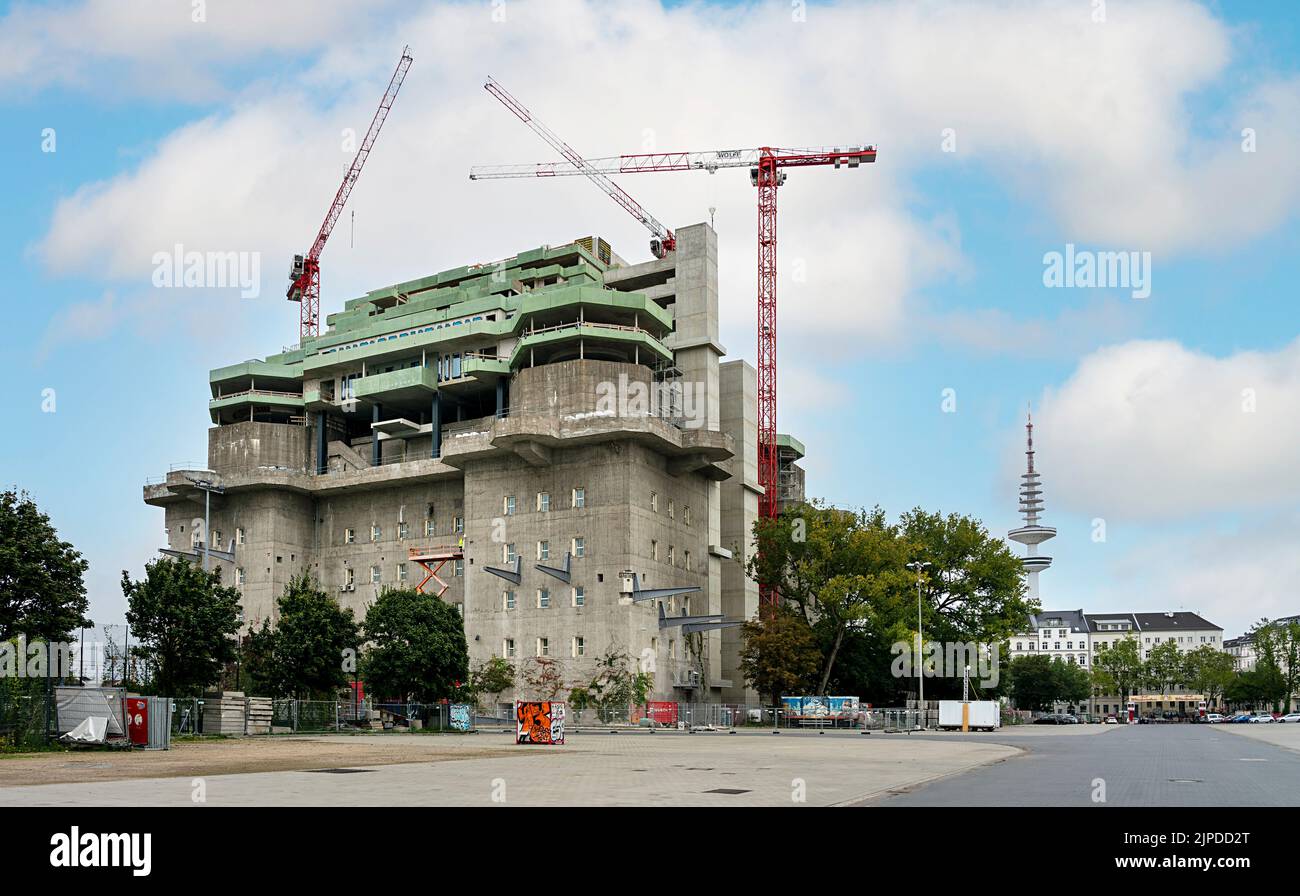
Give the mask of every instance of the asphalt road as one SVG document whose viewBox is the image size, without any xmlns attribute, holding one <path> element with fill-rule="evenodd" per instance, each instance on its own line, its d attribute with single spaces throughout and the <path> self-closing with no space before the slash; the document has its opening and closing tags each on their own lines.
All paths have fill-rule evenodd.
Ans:
<svg viewBox="0 0 1300 896">
<path fill-rule="evenodd" d="M 1300 806 L 1300 736 L 1290 749 L 1209 725 L 1136 725 L 1095 737 L 1065 737 L 1027 733 L 1014 737 L 992 734 L 987 738 L 1022 748 L 1026 754 L 863 804 L 880 806 L 1081 806 L 1099 804 L 1129 806 Z M 929 735 L 938 739 L 962 735 Z"/>
</svg>

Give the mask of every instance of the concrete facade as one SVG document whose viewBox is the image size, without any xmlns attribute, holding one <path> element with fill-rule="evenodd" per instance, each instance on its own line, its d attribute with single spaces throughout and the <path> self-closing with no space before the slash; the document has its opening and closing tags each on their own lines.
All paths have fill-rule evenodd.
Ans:
<svg viewBox="0 0 1300 896">
<path fill-rule="evenodd" d="M 435 549 L 459 553 L 440 573 L 442 597 L 463 612 L 472 665 L 497 654 L 520 666 L 536 655 L 558 660 L 568 687 L 585 682 L 606 650 L 625 652 L 654 674 L 658 699 L 735 702 L 750 699 L 739 670 L 739 629 L 732 627 L 691 633 L 660 623 L 660 612 L 748 619 L 757 613 L 758 588 L 743 571 L 758 507 L 755 370 L 743 361 L 720 363 L 716 234 L 703 223 L 678 230 L 678 248 L 665 259 L 628 266 L 597 239 L 534 250 L 494 264 L 457 269 L 371 293 L 329 318 L 329 331 L 284 354 L 213 371 L 208 471 L 175 471 L 144 490 L 145 502 L 165 509 L 168 551 L 200 561 L 206 547 L 212 564 L 242 590 L 245 626 L 276 621 L 276 601 L 292 576 L 306 570 L 360 618 L 385 587 L 416 587 L 425 573 L 409 554 Z M 628 572 L 638 575 L 640 589 L 699 589 L 635 603 L 626 586 Z M 212 482 L 210 534 L 204 530 L 204 494 L 193 480 Z M 564 568 L 567 554 L 570 580 L 537 567 Z M 511 573 L 520 557 L 519 584 L 491 571 Z"/>
</svg>

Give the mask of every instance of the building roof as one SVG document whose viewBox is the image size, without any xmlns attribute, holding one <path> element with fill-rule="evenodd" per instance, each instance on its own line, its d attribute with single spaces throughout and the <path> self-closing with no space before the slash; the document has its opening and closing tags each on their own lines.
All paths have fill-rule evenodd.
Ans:
<svg viewBox="0 0 1300 896">
<path fill-rule="evenodd" d="M 1139 629 L 1143 631 L 1208 630 L 1217 630 L 1222 631 L 1221 627 L 1214 624 L 1194 613 L 1178 611 L 1161 613 L 1138 613 L 1132 614 L 1138 623 Z"/>
<path fill-rule="evenodd" d="M 1121 623 L 1128 623 L 1128 630 L 1139 631 L 1138 623 L 1133 613 L 1125 612 L 1117 612 L 1106 614 L 1099 614 L 1091 613 L 1086 615 L 1091 631 L 1109 631 L 1099 627 L 1103 624 Z"/>
<path fill-rule="evenodd" d="M 1031 616 L 1030 623 L 1031 629 L 1067 627 L 1073 632 L 1085 632 L 1090 631 L 1088 619 L 1080 608 L 1079 610 L 1042 611 Z"/>
</svg>

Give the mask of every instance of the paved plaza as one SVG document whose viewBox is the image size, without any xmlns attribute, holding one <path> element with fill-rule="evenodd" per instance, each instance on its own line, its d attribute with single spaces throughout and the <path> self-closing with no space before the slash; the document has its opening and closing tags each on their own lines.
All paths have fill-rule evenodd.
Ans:
<svg viewBox="0 0 1300 896">
<path fill-rule="evenodd" d="M 746 731 L 696 733 L 631 731 L 574 733 L 562 747 L 516 746 L 510 733 L 491 730 L 468 736 L 367 735 L 271 738 L 179 744 L 169 753 L 62 753 L 0 760 L 0 806 L 387 805 L 798 806 L 1093 805 L 1099 779 L 1105 782 L 1105 805 L 1300 805 L 1300 725 L 1226 726 L 1171 725 L 1167 726 L 1027 726 L 990 733 L 881 734 Z"/>
</svg>

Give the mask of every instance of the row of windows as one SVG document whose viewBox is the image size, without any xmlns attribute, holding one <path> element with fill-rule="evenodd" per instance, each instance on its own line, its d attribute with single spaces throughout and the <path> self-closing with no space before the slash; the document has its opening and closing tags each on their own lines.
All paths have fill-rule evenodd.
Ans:
<svg viewBox="0 0 1300 896">
<path fill-rule="evenodd" d="M 537 492 L 535 502 L 535 508 L 537 512 L 547 513 L 552 509 L 552 500 L 549 492 Z M 570 508 L 579 509 L 585 507 L 585 487 L 576 487 L 571 490 L 570 503 Z M 518 503 L 515 495 L 504 495 L 502 506 L 502 514 L 506 516 L 513 515 L 518 511 Z"/>
<path fill-rule="evenodd" d="M 1191 645 L 1195 643 L 1193 636 L 1178 636 L 1168 639 L 1174 643 Z M 1121 639 L 1114 642 L 1100 641 L 1094 643 L 1093 648 L 1096 652 L 1105 649 L 1112 644 L 1119 644 Z M 1217 635 L 1199 635 L 1200 644 L 1211 644 L 1217 642 Z M 1146 637 L 1143 641 L 1147 644 L 1160 644 L 1162 640 L 1160 637 Z M 1074 650 L 1074 641 L 1065 641 L 1065 650 Z M 1030 651 L 1037 649 L 1038 642 L 1030 641 L 1027 646 Z M 1062 650 L 1061 641 L 1054 641 L 1051 649 Z M 1078 646 L 1082 649 L 1087 649 L 1087 641 L 1080 641 Z M 1023 642 L 1016 642 L 1016 651 L 1023 650 Z M 1048 641 L 1042 641 L 1041 645 L 1044 650 L 1048 649 Z"/>
<path fill-rule="evenodd" d="M 475 322 L 480 322 L 485 319 L 491 321 L 496 319 L 496 313 L 485 315 L 476 315 L 463 318 L 368 339 L 362 340 L 321 351 L 321 355 L 350 350 L 371 345 L 422 334 L 449 327 L 456 327 Z"/>
<path fill-rule="evenodd" d="M 693 565 L 692 552 L 685 549 L 682 553 L 682 567 L 688 571 L 693 570 Z M 674 545 L 668 545 L 666 560 L 669 565 L 677 566 L 677 554 Z M 652 559 L 657 562 L 660 558 L 660 546 L 658 540 L 651 540 L 650 554 Z"/>
<path fill-rule="evenodd" d="M 585 638 L 581 636 L 574 636 L 571 641 L 570 654 L 573 658 L 585 657 Z M 550 638 L 538 637 L 535 643 L 535 657 L 547 657 L 551 655 Z M 506 659 L 517 657 L 516 643 L 514 639 L 503 639 L 502 650 L 503 655 Z"/>
<path fill-rule="evenodd" d="M 552 595 L 550 590 L 545 588 L 536 590 L 535 597 L 535 606 L 539 609 L 549 609 L 552 605 Z M 575 586 L 570 589 L 571 606 L 580 608 L 585 606 L 585 586 Z M 515 610 L 518 605 L 517 593 L 512 590 L 502 592 L 502 608 L 507 611 Z"/>
<path fill-rule="evenodd" d="M 211 545 L 218 550 L 223 550 L 224 542 L 222 536 L 222 530 L 214 529 L 212 533 Z M 191 532 L 191 544 L 194 549 L 198 549 L 202 547 L 203 543 L 201 530 L 196 529 Z M 242 527 L 237 527 L 236 530 L 235 544 L 241 546 L 246 543 L 246 530 Z"/>
<path fill-rule="evenodd" d="M 537 637 L 534 643 L 534 657 L 546 657 L 551 656 L 551 648 L 550 639 L 545 637 Z M 574 636 L 571 641 L 570 650 L 570 655 L 575 658 L 585 656 L 585 638 L 581 636 Z M 505 638 L 502 643 L 502 656 L 507 659 L 518 657 L 516 640 L 512 638 Z M 678 657 L 677 643 L 676 639 L 670 639 L 668 643 L 669 658 L 674 659 Z M 657 652 L 658 648 L 657 638 L 652 638 L 650 644 L 651 652 Z"/>
<path fill-rule="evenodd" d="M 378 565 L 370 565 L 370 584 L 378 585 L 384 582 L 382 568 Z M 400 583 L 408 582 L 408 563 L 396 563 L 396 581 Z M 356 570 L 349 566 L 344 568 L 344 585 L 349 587 L 356 586 Z M 452 567 L 452 576 L 459 577 L 464 575 L 464 559 L 453 560 Z"/>
<path fill-rule="evenodd" d="M 536 560 L 541 561 L 549 561 L 551 557 L 550 540 L 544 540 L 536 542 Z M 578 559 L 586 557 L 585 544 L 585 537 L 576 537 L 571 540 L 571 553 L 573 557 Z M 508 565 L 513 564 L 518 555 L 515 543 L 508 543 L 503 545 L 503 562 Z"/>
<path fill-rule="evenodd" d="M 659 513 L 659 495 L 655 492 L 650 492 L 650 509 L 655 513 Z M 671 520 L 676 520 L 676 515 L 675 502 L 669 498 L 666 503 L 667 516 Z M 683 521 L 687 526 L 691 525 L 692 519 L 691 509 L 689 505 L 683 506 L 682 517 Z"/>
<path fill-rule="evenodd" d="M 432 518 L 425 518 L 423 522 L 423 531 L 424 537 L 431 537 L 436 535 L 436 521 Z M 399 522 L 397 526 L 397 540 L 403 540 L 410 538 L 411 528 L 409 522 Z M 373 544 L 383 539 L 383 527 L 378 524 L 373 524 L 370 528 L 370 540 Z M 464 534 L 464 518 L 460 516 L 455 516 L 452 521 L 451 534 Z M 356 544 L 356 529 L 348 526 L 344 531 L 343 540 L 345 544 Z"/>
</svg>

